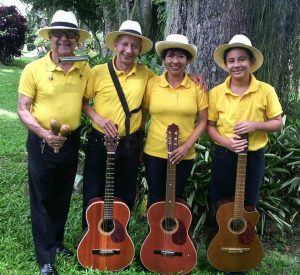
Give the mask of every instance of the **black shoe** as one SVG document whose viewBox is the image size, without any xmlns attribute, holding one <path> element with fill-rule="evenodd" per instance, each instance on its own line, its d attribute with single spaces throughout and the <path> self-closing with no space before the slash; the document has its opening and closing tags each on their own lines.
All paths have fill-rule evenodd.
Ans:
<svg viewBox="0 0 300 275">
<path fill-rule="evenodd" d="M 55 268 L 52 264 L 46 264 L 42 265 L 40 269 L 41 275 L 57 275 L 57 272 Z"/>
<path fill-rule="evenodd" d="M 56 249 L 56 253 L 57 255 L 68 256 L 70 257 L 74 255 L 74 253 L 69 249 L 67 247 L 61 246 L 62 247 L 57 247 Z"/>
</svg>

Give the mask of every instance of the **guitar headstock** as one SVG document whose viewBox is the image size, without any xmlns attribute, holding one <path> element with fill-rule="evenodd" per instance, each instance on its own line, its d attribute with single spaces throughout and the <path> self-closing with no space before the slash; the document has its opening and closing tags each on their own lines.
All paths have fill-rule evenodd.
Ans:
<svg viewBox="0 0 300 275">
<path fill-rule="evenodd" d="M 112 136 L 105 135 L 104 137 L 105 141 L 104 144 L 108 153 L 111 152 L 111 153 L 116 152 L 119 142 L 119 136 L 117 135 L 114 137 L 110 137 Z"/>
<path fill-rule="evenodd" d="M 119 134 L 117 131 L 117 134 L 113 137 L 106 135 L 104 137 L 105 141 L 104 144 L 106 148 L 106 150 L 108 153 L 112 153 L 116 152 L 119 142 Z M 115 126 L 118 130 L 118 125 L 116 124 L 115 125 Z"/>
<path fill-rule="evenodd" d="M 168 152 L 172 152 L 173 151 L 179 147 L 179 127 L 175 124 L 173 123 L 167 127 L 167 146 Z"/>
</svg>

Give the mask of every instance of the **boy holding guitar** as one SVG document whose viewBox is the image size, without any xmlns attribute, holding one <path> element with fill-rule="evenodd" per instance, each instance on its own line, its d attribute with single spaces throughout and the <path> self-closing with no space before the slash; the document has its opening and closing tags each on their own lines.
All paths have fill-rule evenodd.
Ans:
<svg viewBox="0 0 300 275">
<path fill-rule="evenodd" d="M 238 154 L 248 148 L 245 185 L 245 195 L 244 202 L 246 206 L 255 209 L 258 200 L 260 183 L 263 179 L 265 166 L 264 149 L 268 141 L 268 132 L 279 131 L 282 127 L 282 109 L 275 91 L 273 87 L 268 84 L 258 80 L 254 77 L 253 73 L 260 68 L 263 63 L 263 55 L 257 48 L 253 47 L 250 40 L 245 35 L 235 35 L 228 44 L 221 45 L 215 50 L 214 55 L 215 62 L 223 69 L 229 73 L 229 77 L 222 83 L 211 90 L 209 94 L 208 122 L 208 126 L 207 130 L 209 135 L 215 142 L 211 171 L 211 183 L 210 190 L 212 227 L 217 231 L 216 214 L 218 206 L 222 200 L 230 199 L 234 196 L 237 173 L 237 160 Z M 248 135 L 248 139 L 241 137 L 246 134 Z"/>
</svg>

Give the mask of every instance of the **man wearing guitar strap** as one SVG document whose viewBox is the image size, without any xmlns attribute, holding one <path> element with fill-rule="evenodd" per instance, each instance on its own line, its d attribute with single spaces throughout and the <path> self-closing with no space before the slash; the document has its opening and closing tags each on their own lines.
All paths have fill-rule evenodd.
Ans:
<svg viewBox="0 0 300 275">
<path fill-rule="evenodd" d="M 113 81 L 107 64 L 96 66 L 92 69 L 94 76 L 94 82 L 91 88 L 93 93 L 86 97 L 83 103 L 83 109 L 92 120 L 93 129 L 88 141 L 85 160 L 83 190 L 83 228 L 87 227 L 85 214 L 89 201 L 93 198 L 104 195 L 106 161 L 106 150 L 104 144 L 104 135 L 115 136 L 118 130 L 120 138 L 115 160 L 115 196 L 121 198 L 128 206 L 132 210 L 134 203 L 136 193 L 138 165 L 138 159 L 140 147 L 141 135 L 140 129 L 142 116 L 140 109 L 147 81 L 154 76 L 153 72 L 143 65 L 135 63 L 138 55 L 148 52 L 152 48 L 153 42 L 142 35 L 140 24 L 135 21 L 127 20 L 121 24 L 119 31 L 115 31 L 108 34 L 105 39 L 107 47 L 116 53 L 112 61 L 112 69 L 115 73 L 117 79 Z M 120 86 L 125 100 L 121 101 L 119 97 L 119 91 L 116 90 L 116 80 Z M 94 108 L 92 109 L 87 102 L 89 98 L 94 98 Z M 127 109 L 122 107 L 126 104 Z M 126 127 L 128 132 L 126 135 Z"/>
<path fill-rule="evenodd" d="M 248 150 L 245 189 L 245 206 L 256 208 L 259 194 L 259 187 L 264 175 L 265 164 L 264 153 L 264 148 L 268 141 L 268 133 L 282 129 L 282 109 L 275 91 L 273 87 L 268 84 L 258 80 L 254 77 L 253 73 L 260 68 L 263 63 L 263 55 L 257 48 L 253 47 L 250 40 L 245 35 L 235 35 L 228 44 L 221 45 L 214 51 L 214 60 L 221 68 L 229 73 L 228 78 L 221 84 L 212 89 L 209 93 L 208 124 L 208 133 L 215 143 L 215 147 L 212 160 L 210 193 L 212 226 L 217 231 L 216 214 L 218 204 L 223 200 L 230 200 L 233 196 L 235 192 L 236 175 L 237 167 L 237 157 L 246 147 Z M 246 134 L 249 136 L 248 140 L 241 137 Z"/>
</svg>

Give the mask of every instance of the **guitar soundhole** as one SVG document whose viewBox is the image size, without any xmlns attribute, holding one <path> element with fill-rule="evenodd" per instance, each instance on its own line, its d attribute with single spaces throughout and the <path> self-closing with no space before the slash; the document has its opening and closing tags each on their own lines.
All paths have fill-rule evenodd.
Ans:
<svg viewBox="0 0 300 275">
<path fill-rule="evenodd" d="M 234 232 L 232 233 L 236 233 L 238 234 L 244 232 L 246 228 L 246 224 L 244 219 L 240 219 L 236 218 L 235 219 L 231 219 L 230 222 L 229 227 L 230 225 L 230 231 Z"/>
<path fill-rule="evenodd" d="M 112 231 L 113 231 L 114 227 L 114 223 L 113 220 L 109 219 L 105 219 L 101 225 L 101 229 L 105 232 L 108 233 Z"/>
<path fill-rule="evenodd" d="M 163 220 L 162 227 L 163 225 L 164 230 L 168 231 L 172 231 L 176 229 L 176 221 L 172 219 L 168 218 L 167 218 Z"/>
</svg>

